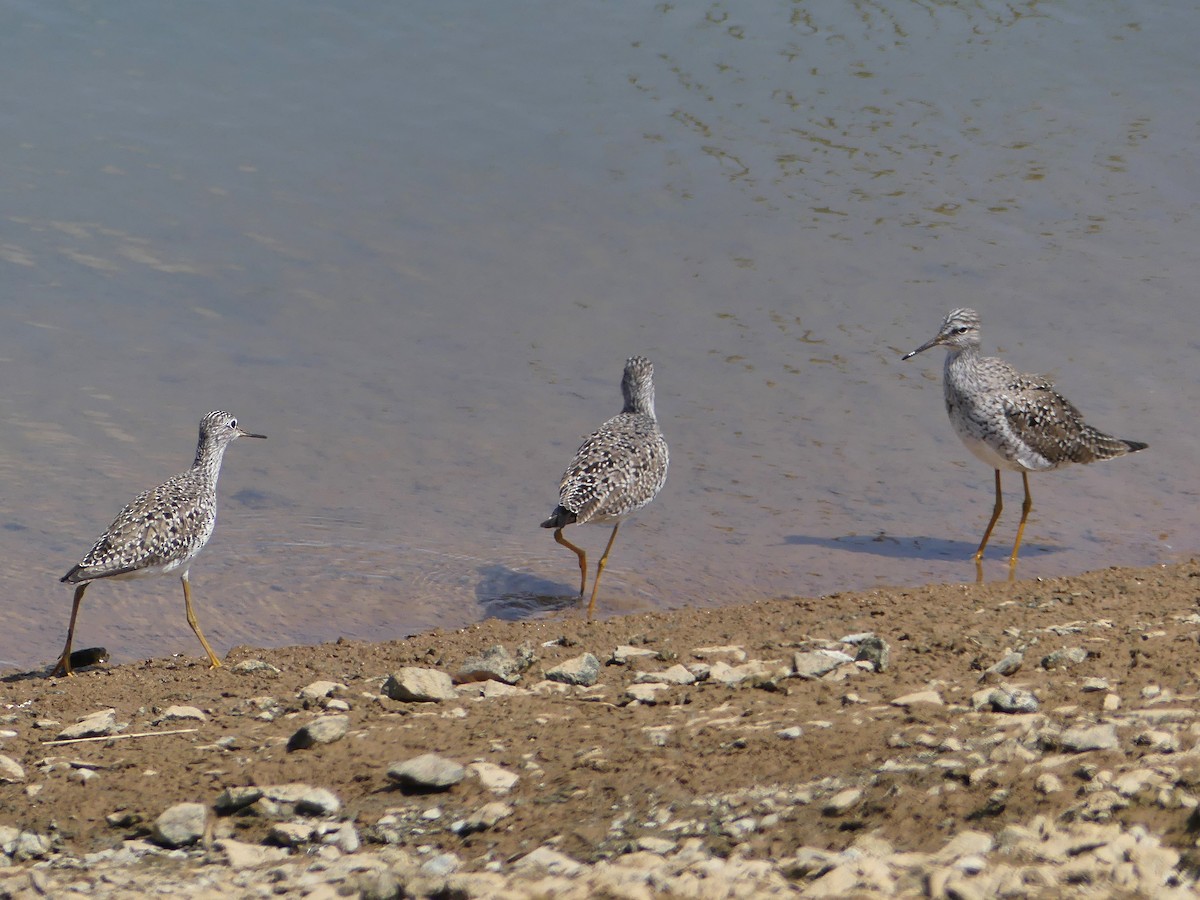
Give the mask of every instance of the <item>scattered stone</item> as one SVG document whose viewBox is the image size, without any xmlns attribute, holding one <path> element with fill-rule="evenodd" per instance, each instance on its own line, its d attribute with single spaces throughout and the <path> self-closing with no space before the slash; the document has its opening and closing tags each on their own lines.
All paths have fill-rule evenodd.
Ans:
<svg viewBox="0 0 1200 900">
<path fill-rule="evenodd" d="M 818 678 L 844 664 L 854 662 L 854 658 L 845 653 L 839 651 L 822 649 L 808 652 L 796 652 L 793 657 L 792 670 L 797 677 L 808 679 Z"/>
<path fill-rule="evenodd" d="M 1105 712 L 1114 712 L 1120 709 L 1121 703 L 1120 696 L 1114 693 L 1110 693 L 1106 695 L 1102 705 Z"/>
<path fill-rule="evenodd" d="M 535 659 L 531 649 L 516 658 L 502 645 L 494 645 L 480 655 L 469 657 L 463 664 L 456 677 L 459 682 L 471 682 L 493 680 L 511 685 L 516 684 L 520 679 L 523 672 L 531 666 Z"/>
<path fill-rule="evenodd" d="M 467 771 L 459 764 L 432 753 L 428 753 L 406 761 L 392 764 L 387 771 L 387 776 L 405 789 L 421 792 L 443 791 L 462 781 Z"/>
<path fill-rule="evenodd" d="M 549 680 L 565 684 L 583 686 L 592 686 L 597 682 L 601 667 L 598 659 L 592 653 L 585 653 L 560 664 L 546 671 L 545 677 Z"/>
<path fill-rule="evenodd" d="M 256 786 L 239 786 L 237 787 L 228 787 L 219 794 L 214 803 L 214 808 L 219 815 L 228 815 L 251 805 L 263 797 L 263 790 Z"/>
<path fill-rule="evenodd" d="M 668 692 L 671 686 L 664 683 L 644 683 L 631 685 L 624 691 L 624 696 L 633 701 L 648 705 L 654 705 L 660 701 L 660 696 Z"/>
<path fill-rule="evenodd" d="M 786 740 L 795 740 L 800 738 L 803 734 L 802 728 L 798 726 L 793 726 L 776 731 L 776 736 Z"/>
<path fill-rule="evenodd" d="M 291 848 L 297 847 L 312 841 L 316 830 L 314 826 L 306 823 L 290 822 L 276 823 L 271 829 L 268 836 L 270 841 L 277 846 Z"/>
<path fill-rule="evenodd" d="M 165 709 L 155 720 L 155 724 L 174 721 L 206 721 L 207 717 L 204 712 L 194 706 L 172 705 Z"/>
<path fill-rule="evenodd" d="M 284 849 L 240 842 L 232 839 L 226 838 L 215 842 L 214 846 L 225 855 L 226 862 L 235 870 L 252 869 L 269 864 L 279 862 L 287 858 L 288 854 Z"/>
<path fill-rule="evenodd" d="M 520 872 L 527 872 L 532 870 L 543 871 L 549 874 L 556 875 L 574 876 L 582 870 L 582 865 L 570 857 L 548 846 L 543 845 L 515 861 L 513 865 L 514 870 Z"/>
<path fill-rule="evenodd" d="M 863 795 L 861 790 L 856 788 L 847 788 L 837 793 L 826 801 L 823 810 L 826 815 L 840 816 L 859 803 Z"/>
<path fill-rule="evenodd" d="M 1089 654 L 1087 650 L 1081 647 L 1071 647 L 1055 651 L 1042 658 L 1040 664 L 1043 669 L 1050 670 L 1068 668 L 1082 663 L 1087 660 Z"/>
<path fill-rule="evenodd" d="M 1134 739 L 1135 745 L 1147 747 L 1153 752 L 1166 754 L 1178 752 L 1181 746 L 1177 735 L 1166 731 L 1152 729 L 1141 732 Z"/>
<path fill-rule="evenodd" d="M 873 634 L 862 636 L 858 651 L 854 658 L 855 661 L 869 662 L 877 673 L 882 673 L 888 671 L 890 664 L 890 646 L 885 640 Z M 854 642 L 844 637 L 843 642 L 848 643 Z M 849 636 L 855 638 L 860 636 Z"/>
<path fill-rule="evenodd" d="M 1039 775 L 1035 782 L 1035 789 L 1044 794 L 1056 793 L 1063 790 L 1063 783 L 1057 776 L 1052 773 L 1047 772 Z"/>
<path fill-rule="evenodd" d="M 657 672 L 640 672 L 635 675 L 634 683 L 658 683 L 672 685 L 690 685 L 696 683 L 696 676 L 681 664 L 677 664 L 665 670 Z"/>
<path fill-rule="evenodd" d="M 0 754 L 0 783 L 19 783 L 25 781 L 26 776 L 23 767 L 12 758 L 6 755 Z"/>
<path fill-rule="evenodd" d="M 1062 732 L 1057 741 L 1059 747 L 1068 752 L 1086 752 L 1098 750 L 1110 750 L 1119 748 L 1119 741 L 1115 725 L 1110 723 L 1105 723 L 1092 726 L 1067 729 Z"/>
<path fill-rule="evenodd" d="M 404 667 L 389 675 L 382 688 L 384 694 L 391 699 L 403 702 L 434 702 L 457 699 L 458 694 L 449 675 L 437 669 L 417 667 Z"/>
<path fill-rule="evenodd" d="M 513 808 L 507 804 L 499 801 L 494 801 L 481 807 L 465 819 L 454 823 L 450 826 L 450 830 L 461 835 L 473 833 L 489 829 L 499 822 L 513 813 Z"/>
<path fill-rule="evenodd" d="M 1110 685 L 1106 679 L 1097 677 L 1089 677 L 1084 679 L 1081 688 L 1082 692 L 1096 692 L 1107 691 Z"/>
<path fill-rule="evenodd" d="M 309 684 L 299 691 L 298 697 L 307 703 L 319 703 L 331 697 L 337 693 L 344 693 L 347 689 L 346 685 L 326 680 L 319 680 Z"/>
<path fill-rule="evenodd" d="M 745 661 L 749 657 L 743 647 L 731 645 L 711 646 L 692 649 L 691 654 L 694 658 L 707 661 L 717 661 L 717 660 L 739 664 Z"/>
<path fill-rule="evenodd" d="M 271 676 L 277 676 L 282 674 L 279 668 L 265 661 L 257 659 L 251 659 L 239 662 L 229 667 L 229 670 L 235 674 L 265 674 Z"/>
<path fill-rule="evenodd" d="M 295 800 L 295 812 L 300 815 L 331 816 L 336 815 L 341 807 L 340 801 L 336 795 L 324 788 L 315 788 L 306 792 Z"/>
<path fill-rule="evenodd" d="M 118 733 L 126 728 L 128 723 L 117 723 L 116 718 L 116 711 L 113 707 L 92 713 L 82 718 L 75 724 L 64 729 L 58 733 L 56 740 L 67 740 L 94 737 L 106 736 Z"/>
<path fill-rule="evenodd" d="M 501 766 L 485 762 L 474 762 L 466 766 L 467 771 L 477 777 L 482 786 L 493 793 L 502 795 L 508 793 L 519 781 L 518 775 L 505 769 Z"/>
<path fill-rule="evenodd" d="M 985 683 L 995 683 L 1016 673 L 1023 664 L 1024 655 L 1020 652 L 1009 652 L 997 662 L 983 671 L 979 680 Z"/>
<path fill-rule="evenodd" d="M 307 749 L 316 745 L 333 743 L 344 737 L 348 730 L 349 724 L 349 717 L 345 715 L 327 715 L 319 717 L 304 725 L 292 735 L 287 744 L 287 751 L 293 751 Z"/>
<path fill-rule="evenodd" d="M 643 658 L 652 658 L 657 657 L 658 652 L 649 648 L 626 645 L 619 645 L 613 652 L 609 662 L 618 665 L 625 665 L 634 659 Z"/>
<path fill-rule="evenodd" d="M 1005 685 L 994 689 L 989 694 L 988 701 L 995 712 L 1014 714 L 1022 714 L 1036 712 L 1040 706 L 1036 697 L 1031 691 Z"/>
<path fill-rule="evenodd" d="M 761 686 L 770 684 L 782 677 L 788 677 L 791 673 L 790 669 L 779 670 L 777 663 L 759 660 L 752 660 L 737 666 L 732 666 L 720 661 L 711 665 L 707 681 L 731 687 L 742 685 Z"/>
<path fill-rule="evenodd" d="M 907 707 L 919 704 L 927 704 L 941 706 L 944 702 L 939 692 L 932 690 L 925 690 L 916 692 L 901 696 L 890 701 L 891 705 L 899 707 Z"/>
<path fill-rule="evenodd" d="M 207 811 L 205 805 L 198 803 L 181 803 L 168 808 L 156 819 L 152 828 L 152 837 L 157 843 L 172 849 L 187 846 L 196 842 L 204 835 L 207 822 Z"/>
</svg>

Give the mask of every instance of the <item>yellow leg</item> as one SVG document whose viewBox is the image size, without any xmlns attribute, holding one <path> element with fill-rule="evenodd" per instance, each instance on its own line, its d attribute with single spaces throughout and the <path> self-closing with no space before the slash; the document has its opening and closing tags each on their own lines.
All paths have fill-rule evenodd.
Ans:
<svg viewBox="0 0 1200 900">
<path fill-rule="evenodd" d="M 977 563 L 981 561 L 986 546 L 1002 510 L 1001 477 L 1000 469 L 995 469 L 995 492 L 996 498 L 993 513 L 974 558 Z"/>
<path fill-rule="evenodd" d="M 1024 487 L 1024 500 L 1022 506 L 1022 514 L 1017 533 L 1016 539 L 1010 559 L 1010 567 L 1014 567 L 1017 561 L 1018 553 L 1027 519 L 1028 515 L 1032 508 L 1032 502 L 1027 475 L 1023 470 L 1022 475 Z"/>
<path fill-rule="evenodd" d="M 581 585 L 579 593 L 580 598 L 582 598 L 586 587 L 586 576 L 587 572 L 586 563 L 586 554 L 584 550 L 568 541 L 562 534 L 562 528 L 557 528 L 554 533 L 554 538 L 557 542 L 573 551 L 577 556 L 581 573 Z"/>
<path fill-rule="evenodd" d="M 599 562 L 588 607 L 587 616 L 589 623 L 592 619 L 597 593 L 601 575 L 606 565 L 608 557 L 616 537 L 620 522 L 617 522 L 614 527 L 604 553 Z"/>
<path fill-rule="evenodd" d="M 193 611 L 188 573 L 185 571 L 181 577 L 184 592 L 186 616 L 188 623 L 200 641 L 208 656 L 210 663 L 210 668 L 216 668 L 221 667 L 221 663 L 214 653 L 201 630 L 197 619 Z"/>
<path fill-rule="evenodd" d="M 74 673 L 70 661 L 72 643 L 76 621 L 82 598 L 89 582 L 84 582 L 76 587 L 73 600 L 73 606 L 70 618 L 68 632 L 65 645 L 57 665 L 50 673 L 52 677 L 62 675 L 74 677 Z"/>
</svg>

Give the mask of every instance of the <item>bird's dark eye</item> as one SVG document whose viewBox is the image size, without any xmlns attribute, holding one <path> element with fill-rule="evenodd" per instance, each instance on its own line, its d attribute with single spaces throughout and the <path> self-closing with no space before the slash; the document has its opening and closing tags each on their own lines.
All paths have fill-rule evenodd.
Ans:
<svg viewBox="0 0 1200 900">
<path fill-rule="evenodd" d="M 968 330 L 968 326 L 960 326 L 955 329 L 955 333 L 960 334 L 965 334 Z"/>
<path fill-rule="evenodd" d="M 232 428 L 236 428 L 237 426 L 237 420 L 235 419 L 231 419 L 228 424 L 228 427 Z"/>
</svg>

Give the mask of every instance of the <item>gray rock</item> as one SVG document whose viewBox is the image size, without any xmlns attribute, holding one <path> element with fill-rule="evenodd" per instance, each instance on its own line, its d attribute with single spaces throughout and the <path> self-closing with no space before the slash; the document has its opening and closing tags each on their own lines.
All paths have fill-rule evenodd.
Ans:
<svg viewBox="0 0 1200 900">
<path fill-rule="evenodd" d="M 324 842 L 335 846 L 344 853 L 349 854 L 357 852 L 361 846 L 361 840 L 357 830 L 351 822 L 345 822 L 334 831 L 328 833 L 323 837 Z"/>
<path fill-rule="evenodd" d="M 507 794 L 519 781 L 519 776 L 498 765 L 485 762 L 475 762 L 466 766 L 467 770 L 477 777 L 483 787 L 495 794 Z"/>
<path fill-rule="evenodd" d="M 227 815 L 249 806 L 264 796 L 262 789 L 256 786 L 236 786 L 226 788 L 219 794 L 214 803 L 214 808 L 219 815 Z"/>
<path fill-rule="evenodd" d="M 513 807 L 497 800 L 482 806 L 464 820 L 455 823 L 451 826 L 451 830 L 461 835 L 468 834 L 489 829 L 499 822 L 513 813 Z"/>
<path fill-rule="evenodd" d="M 52 845 L 50 837 L 27 831 L 21 831 L 13 843 L 13 848 L 10 854 L 15 861 L 26 861 L 32 859 L 43 859 L 50 853 Z"/>
<path fill-rule="evenodd" d="M 945 704 L 942 698 L 938 691 L 930 690 L 925 690 L 912 693 L 898 697 L 890 701 L 891 705 L 899 707 L 906 707 L 917 704 L 923 703 L 940 706 Z"/>
<path fill-rule="evenodd" d="M 301 815 L 330 816 L 335 815 L 340 809 L 340 801 L 335 794 L 324 788 L 315 788 L 300 796 L 295 802 L 295 811 Z"/>
<path fill-rule="evenodd" d="M 1057 743 L 1061 749 L 1070 752 L 1085 752 L 1099 750 L 1110 750 L 1119 748 L 1119 741 L 1115 724 L 1106 723 L 1092 726 L 1067 729 L 1059 735 Z"/>
<path fill-rule="evenodd" d="M 9 756 L 0 754 L 0 783 L 19 783 L 25 780 L 25 772 L 22 766 Z"/>
<path fill-rule="evenodd" d="M 306 749 L 316 745 L 332 743 L 344 737 L 348 730 L 349 722 L 349 717 L 345 715 L 327 715 L 316 718 L 303 726 L 291 736 L 287 744 L 287 751 Z"/>
<path fill-rule="evenodd" d="M 420 870 L 423 875 L 436 878 L 443 878 L 457 871 L 461 865 L 460 859 L 454 853 L 441 853 L 433 856 L 422 864 Z"/>
<path fill-rule="evenodd" d="M 1016 673 L 1021 667 L 1023 663 L 1023 653 L 1017 652 L 1011 652 L 991 666 L 984 670 L 980 677 L 980 681 L 987 683 L 995 683 Z"/>
<path fill-rule="evenodd" d="M 300 699 L 310 703 L 318 703 L 327 699 L 337 693 L 341 693 L 347 690 L 346 685 L 326 680 L 320 680 L 309 684 L 300 690 L 298 695 Z"/>
<path fill-rule="evenodd" d="M 629 685 L 623 695 L 630 700 L 647 705 L 653 705 L 659 702 L 670 690 L 670 685 L 663 683 L 645 683 Z"/>
<path fill-rule="evenodd" d="M 404 667 L 389 676 L 382 688 L 384 694 L 392 699 L 404 702 L 433 702 L 456 699 L 458 695 L 448 674 L 436 669 L 417 667 Z"/>
<path fill-rule="evenodd" d="M 561 875 L 570 877 L 579 873 L 583 867 L 580 863 L 568 856 L 548 846 L 542 845 L 514 862 L 512 867 L 514 871 L 527 873 L 532 872 L 538 873 L 543 872 L 553 875 Z"/>
<path fill-rule="evenodd" d="M 152 828 L 152 837 L 157 843 L 172 849 L 187 846 L 194 843 L 204 835 L 207 821 L 207 811 L 205 805 L 198 803 L 179 803 L 165 810 L 156 820 Z"/>
<path fill-rule="evenodd" d="M 855 661 L 865 661 L 871 663 L 875 671 L 881 673 L 888 671 L 890 663 L 890 647 L 886 641 L 876 635 L 871 634 L 863 638 L 859 645 L 858 651 L 855 657 Z"/>
<path fill-rule="evenodd" d="M 993 710 L 997 712 L 1012 714 L 1022 714 L 1036 712 L 1040 706 L 1036 696 L 1028 690 L 1006 686 L 1001 686 L 992 690 L 989 695 L 988 701 Z"/>
<path fill-rule="evenodd" d="M 439 791 L 446 790 L 463 780 L 467 772 L 463 766 L 435 754 L 429 753 L 405 761 L 392 764 L 387 771 L 387 777 L 396 782 L 403 788 L 416 791 Z"/>
<path fill-rule="evenodd" d="M 855 660 L 847 654 L 832 650 L 818 650 L 806 652 L 796 652 L 793 657 L 793 672 L 798 677 L 808 679 L 815 679 L 846 663 L 850 663 Z"/>
<path fill-rule="evenodd" d="M 268 847 L 255 844 L 250 844 L 227 838 L 214 842 L 214 847 L 224 853 L 227 864 L 234 870 L 251 869 L 268 864 L 280 862 L 288 856 L 286 850 L 276 847 Z"/>
<path fill-rule="evenodd" d="M 638 672 L 634 678 L 634 683 L 657 683 L 675 685 L 690 685 L 696 682 L 696 678 L 683 664 L 677 664 L 665 670 L 656 672 Z"/>
<path fill-rule="evenodd" d="M 795 740 L 803 736 L 803 729 L 799 726 L 793 726 L 776 731 L 776 736 L 786 740 Z"/>
<path fill-rule="evenodd" d="M 1040 664 L 1042 668 L 1048 670 L 1069 668 L 1087 660 L 1089 654 L 1087 650 L 1081 647 L 1071 647 L 1055 651 L 1042 658 Z"/>
<path fill-rule="evenodd" d="M 110 708 L 92 713 L 59 732 L 56 739 L 65 740 L 112 735 L 118 733 L 126 728 L 128 723 L 117 723 L 116 718 L 116 709 Z"/>
<path fill-rule="evenodd" d="M 522 673 L 535 661 L 531 650 L 518 657 L 514 657 L 503 645 L 493 645 L 481 655 L 469 657 L 459 671 L 457 678 L 459 682 L 468 682 L 494 680 L 507 684 L 515 684 L 520 680 Z"/>
<path fill-rule="evenodd" d="M 1106 679 L 1097 677 L 1089 677 L 1084 679 L 1081 688 L 1082 692 L 1096 692 L 1107 691 L 1109 688 L 1109 683 Z"/>
<path fill-rule="evenodd" d="M 277 676 L 281 674 L 281 670 L 277 667 L 265 661 L 256 659 L 252 659 L 239 662 L 229 667 L 229 671 L 236 674 L 263 674 L 271 676 Z"/>
<path fill-rule="evenodd" d="M 549 680 L 567 684 L 583 686 L 591 686 L 597 682 L 600 671 L 600 662 L 592 653 L 585 653 L 579 656 L 564 662 L 552 668 L 545 673 L 545 677 Z"/>
<path fill-rule="evenodd" d="M 855 788 L 847 788 L 834 795 L 826 801 L 823 807 L 824 814 L 835 816 L 842 815 L 859 803 L 863 795 L 862 790 Z"/>
<path fill-rule="evenodd" d="M 269 833 L 269 840 L 278 846 L 291 848 L 300 846 L 312 841 L 316 830 L 314 826 L 305 823 L 283 822 L 273 826 Z"/>
<path fill-rule="evenodd" d="M 1133 741 L 1137 745 L 1149 748 L 1152 752 L 1168 754 L 1178 752 L 1181 747 L 1178 735 L 1162 730 L 1149 729 L 1138 734 Z"/>
<path fill-rule="evenodd" d="M 658 656 L 657 651 L 643 647 L 637 647 L 626 645 L 619 645 L 614 651 L 610 659 L 613 664 L 623 665 L 637 658 L 649 658 Z"/>
<path fill-rule="evenodd" d="M 155 721 L 158 723 L 176 721 L 207 721 L 207 715 L 195 706 L 173 705 L 165 709 L 158 717 Z"/>
</svg>

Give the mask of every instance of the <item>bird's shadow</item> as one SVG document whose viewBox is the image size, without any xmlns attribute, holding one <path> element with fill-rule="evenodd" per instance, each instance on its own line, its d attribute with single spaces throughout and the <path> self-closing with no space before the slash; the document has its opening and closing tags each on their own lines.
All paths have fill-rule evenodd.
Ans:
<svg viewBox="0 0 1200 900">
<path fill-rule="evenodd" d="M 475 588 L 477 600 L 486 617 L 509 621 L 518 621 L 576 607 L 582 602 L 578 592 L 560 582 L 553 581 L 525 572 L 515 570 L 501 564 L 489 564 L 478 568 L 479 579 Z"/>
<path fill-rule="evenodd" d="M 957 540 L 925 536 L 897 536 L 881 532 L 874 535 L 851 535 L 832 537 L 792 534 L 783 536 L 783 543 L 787 545 L 823 547 L 896 559 L 909 559 L 959 561 L 972 559 L 978 544 Z M 1023 542 L 1021 548 L 1023 554 L 1060 552 L 1061 547 L 1033 542 Z M 995 553 L 1006 558 L 1010 547 L 995 549 L 989 541 L 989 549 L 985 553 L 985 560 Z"/>
</svg>

